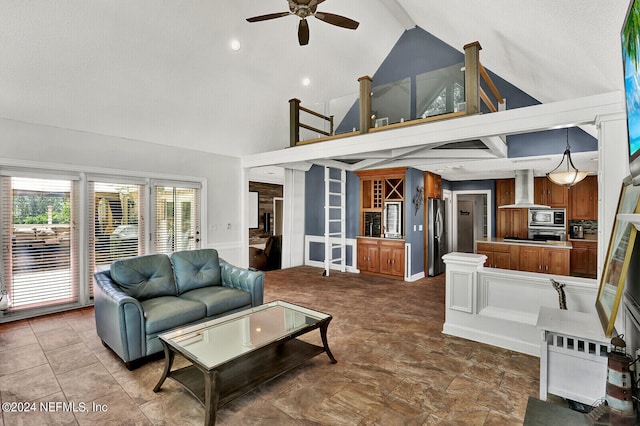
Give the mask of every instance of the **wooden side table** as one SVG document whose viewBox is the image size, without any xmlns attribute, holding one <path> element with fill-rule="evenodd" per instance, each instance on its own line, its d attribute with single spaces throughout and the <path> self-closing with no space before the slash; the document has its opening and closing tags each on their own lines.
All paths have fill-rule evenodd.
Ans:
<svg viewBox="0 0 640 426">
<path fill-rule="evenodd" d="M 596 315 L 541 306 L 536 327 L 541 330 L 540 361 L 540 399 L 546 401 L 548 393 L 590 405 L 605 397 L 606 391 L 607 369 L 609 339 L 605 336 L 600 321 Z"/>
</svg>

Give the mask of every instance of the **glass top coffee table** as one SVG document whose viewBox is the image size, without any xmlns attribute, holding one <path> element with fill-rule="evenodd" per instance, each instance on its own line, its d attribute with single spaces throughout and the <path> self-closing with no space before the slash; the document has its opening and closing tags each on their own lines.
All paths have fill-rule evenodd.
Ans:
<svg viewBox="0 0 640 426">
<path fill-rule="evenodd" d="M 165 355 L 165 369 L 153 392 L 158 392 L 166 378 L 170 377 L 179 382 L 205 406 L 205 425 L 214 425 L 218 408 L 264 383 L 296 367 L 319 354 L 326 352 L 332 363 L 337 363 L 329 348 L 327 340 L 327 328 L 333 316 L 283 301 L 276 301 L 250 309 L 192 326 L 181 328 L 159 336 Z M 319 328 L 323 346 L 314 345 L 295 338 Z M 193 364 L 171 372 L 174 357 L 177 352 Z"/>
</svg>

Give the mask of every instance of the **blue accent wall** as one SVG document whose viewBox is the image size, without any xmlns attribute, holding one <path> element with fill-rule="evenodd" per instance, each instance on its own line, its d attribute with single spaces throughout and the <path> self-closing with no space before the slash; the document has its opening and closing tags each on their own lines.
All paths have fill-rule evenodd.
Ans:
<svg viewBox="0 0 640 426">
<path fill-rule="evenodd" d="M 325 196 L 324 167 L 315 165 L 305 174 L 305 235 L 324 236 L 324 228 L 325 214 L 324 210 Z M 359 220 L 360 184 L 359 177 L 350 171 L 345 174 L 347 179 L 346 186 L 346 238 L 355 238 L 359 232 Z M 324 245 L 320 244 L 311 244 L 310 249 L 310 259 L 320 261 L 324 261 Z M 347 249 L 347 264 L 351 262 L 352 254 L 350 249 Z M 338 169 L 333 169 L 333 173 L 338 173 Z M 338 178 L 337 174 L 331 176 Z"/>
<path fill-rule="evenodd" d="M 424 243 L 426 228 L 425 230 L 424 217 L 425 207 L 424 202 L 420 203 L 420 207 L 417 211 L 413 199 L 417 192 L 417 186 L 424 187 L 424 172 L 413 168 L 409 168 L 406 173 L 405 184 L 405 242 L 411 244 L 411 274 L 414 275 L 424 271 Z"/>
</svg>

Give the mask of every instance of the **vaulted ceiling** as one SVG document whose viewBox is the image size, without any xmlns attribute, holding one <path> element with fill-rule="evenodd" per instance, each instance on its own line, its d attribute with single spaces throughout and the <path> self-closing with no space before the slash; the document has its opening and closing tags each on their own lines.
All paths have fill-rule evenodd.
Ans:
<svg viewBox="0 0 640 426">
<path fill-rule="evenodd" d="M 357 92 L 357 77 L 373 74 L 405 30 L 417 25 L 457 49 L 470 42 L 481 41 L 483 65 L 545 104 L 623 89 L 619 34 L 628 4 L 627 0 L 540 0 L 536 1 L 486 0 L 472 2 L 461 0 L 325 0 L 317 9 L 353 18 L 361 24 L 355 32 L 309 18 L 310 43 L 302 48 L 297 41 L 298 18 L 293 16 L 257 23 L 247 23 L 246 17 L 288 10 L 286 0 L 237 0 L 232 2 L 160 0 L 61 1 L 35 0 L 3 0 L 0 16 L 0 117 L 34 123 L 236 156 L 281 149 L 288 146 L 288 99 L 297 97 L 306 105 Z M 238 51 L 231 50 L 230 41 L 236 39 L 241 43 Z M 311 81 L 307 87 L 301 83 L 305 76 Z"/>
</svg>

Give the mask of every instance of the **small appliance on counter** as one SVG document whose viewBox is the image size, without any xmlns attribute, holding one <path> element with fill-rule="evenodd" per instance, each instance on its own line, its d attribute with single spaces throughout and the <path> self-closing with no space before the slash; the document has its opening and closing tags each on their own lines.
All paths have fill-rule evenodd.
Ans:
<svg viewBox="0 0 640 426">
<path fill-rule="evenodd" d="M 570 237 L 576 239 L 583 239 L 584 237 L 584 229 L 583 225 L 572 225 L 570 228 Z"/>
</svg>

